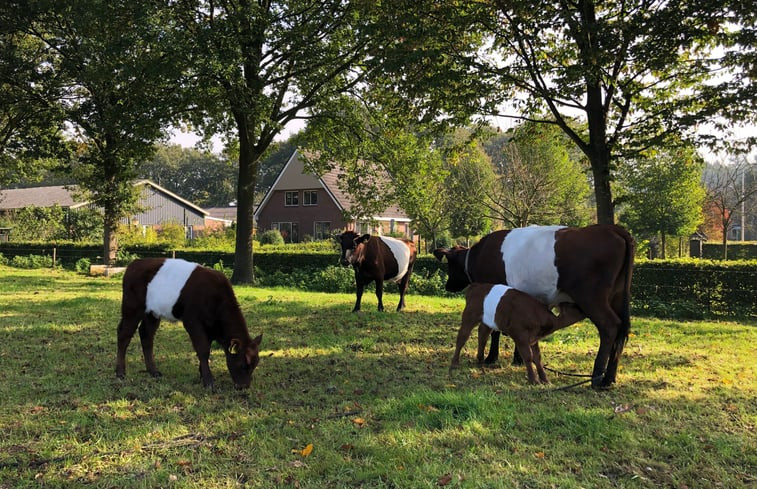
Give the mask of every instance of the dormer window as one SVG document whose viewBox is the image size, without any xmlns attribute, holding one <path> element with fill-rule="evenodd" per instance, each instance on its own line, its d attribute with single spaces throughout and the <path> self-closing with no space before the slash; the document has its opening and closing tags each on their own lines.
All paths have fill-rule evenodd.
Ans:
<svg viewBox="0 0 757 489">
<path fill-rule="evenodd" d="M 315 206 L 318 204 L 317 199 L 317 195 L 318 197 L 317 191 L 313 190 L 303 191 L 303 206 Z"/>
<path fill-rule="evenodd" d="M 298 202 L 299 192 L 297 191 L 286 191 L 285 194 L 285 206 L 298 206 Z"/>
</svg>

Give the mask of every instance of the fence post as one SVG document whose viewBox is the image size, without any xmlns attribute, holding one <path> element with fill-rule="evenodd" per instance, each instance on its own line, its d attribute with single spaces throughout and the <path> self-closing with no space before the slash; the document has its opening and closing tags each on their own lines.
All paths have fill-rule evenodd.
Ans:
<svg viewBox="0 0 757 489">
<path fill-rule="evenodd" d="M 53 247 L 52 262 L 52 267 L 54 270 L 56 261 L 56 256 L 57 248 L 55 247 Z"/>
</svg>

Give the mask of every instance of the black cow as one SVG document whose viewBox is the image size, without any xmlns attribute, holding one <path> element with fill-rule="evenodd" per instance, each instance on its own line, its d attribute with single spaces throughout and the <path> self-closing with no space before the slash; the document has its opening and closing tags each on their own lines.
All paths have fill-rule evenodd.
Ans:
<svg viewBox="0 0 757 489">
<path fill-rule="evenodd" d="M 400 300 L 396 310 L 400 312 L 405 306 L 405 296 L 416 257 L 416 250 L 415 245 L 412 241 L 381 236 L 373 236 L 369 234 L 359 235 L 352 231 L 347 231 L 336 237 L 342 248 L 340 261 L 343 266 L 353 266 L 355 273 L 357 297 L 353 312 L 359 311 L 361 307 L 361 300 L 365 285 L 375 281 L 376 285 L 376 295 L 378 299 L 378 311 L 384 311 L 382 299 L 384 281 L 399 282 Z"/>
<path fill-rule="evenodd" d="M 617 225 L 594 225 L 582 228 L 572 228 L 560 226 L 535 226 L 492 232 L 470 248 L 437 249 L 434 253 L 438 260 L 447 257 L 449 275 L 446 287 L 447 291 L 460 291 L 471 283 L 503 283 L 527 293 L 545 304 L 554 306 L 562 302 L 574 302 L 599 330 L 600 344 L 592 374 L 592 387 L 605 389 L 615 382 L 619 359 L 630 330 L 630 287 L 634 254 L 634 240 L 627 231 Z M 493 333 L 490 355 L 485 362 L 492 363 L 497 360 L 499 333 Z"/>
</svg>

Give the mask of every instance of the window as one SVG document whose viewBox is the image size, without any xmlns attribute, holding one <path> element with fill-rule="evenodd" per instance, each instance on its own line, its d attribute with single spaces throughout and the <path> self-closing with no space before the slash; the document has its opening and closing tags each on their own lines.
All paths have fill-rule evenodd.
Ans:
<svg viewBox="0 0 757 489">
<path fill-rule="evenodd" d="M 299 242 L 298 223 L 294 222 L 273 222 L 271 228 L 279 231 L 284 239 L 285 243 L 292 243 Z"/>
<path fill-rule="evenodd" d="M 303 191 L 303 206 L 313 206 L 317 205 L 317 191 L 313 190 L 308 191 Z"/>
<path fill-rule="evenodd" d="M 321 240 L 328 239 L 330 235 L 331 223 L 330 221 L 315 221 L 314 224 L 314 233 L 313 235 L 315 240 Z"/>
<path fill-rule="evenodd" d="M 298 197 L 299 195 L 298 191 L 286 191 L 285 194 L 285 206 L 298 206 Z"/>
</svg>

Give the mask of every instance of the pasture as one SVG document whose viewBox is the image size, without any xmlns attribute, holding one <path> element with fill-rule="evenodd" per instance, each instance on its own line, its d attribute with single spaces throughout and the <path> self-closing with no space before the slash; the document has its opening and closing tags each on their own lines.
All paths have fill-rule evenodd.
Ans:
<svg viewBox="0 0 757 489">
<path fill-rule="evenodd" d="M 181 325 L 164 322 L 156 335 L 155 356 L 163 377 L 155 380 L 146 374 L 137 336 L 128 350 L 126 381 L 115 379 L 116 327 L 119 319 L 120 279 L 86 277 L 62 270 L 22 270 L 0 266 L 0 487 L 198 487 L 529 488 L 753 487 L 757 481 L 756 325 L 731 322 L 682 322 L 632 317 L 632 334 L 620 363 L 617 387 L 597 393 L 584 385 L 567 391 L 552 390 L 577 380 L 550 372 L 551 386 L 528 386 L 524 367 L 510 367 L 512 340 L 504 341 L 500 367 L 482 370 L 474 367 L 475 335 L 463 351 L 460 370 L 448 372 L 464 300 L 414 295 L 411 282 L 406 311 L 378 313 L 373 292 L 365 294 L 362 314 L 351 314 L 355 294 L 312 293 L 289 289 L 235 288 L 252 336 L 262 333 L 261 360 L 249 391 L 234 391 L 221 350 L 213 350 L 210 364 L 217 381 L 215 393 L 202 388 L 195 353 Z M 545 365 L 564 371 L 590 372 L 599 342 L 594 326 L 584 322 L 559 331 L 541 343 Z M 398 303 L 395 286 L 385 292 L 386 304 Z"/>
</svg>

